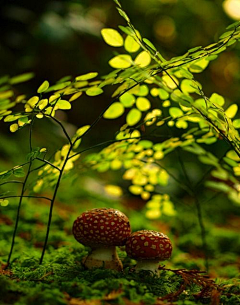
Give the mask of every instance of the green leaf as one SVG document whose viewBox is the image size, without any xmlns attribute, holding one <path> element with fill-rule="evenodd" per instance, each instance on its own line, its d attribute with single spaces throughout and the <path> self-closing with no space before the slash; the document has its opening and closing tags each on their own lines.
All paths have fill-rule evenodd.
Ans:
<svg viewBox="0 0 240 305">
<path fill-rule="evenodd" d="M 232 190 L 232 188 L 223 182 L 217 182 L 211 181 L 207 181 L 206 183 L 205 181 L 205 186 L 206 186 L 215 190 L 224 192 L 228 192 Z"/>
<path fill-rule="evenodd" d="M 85 81 L 96 77 L 98 74 L 97 72 L 92 72 L 82 75 L 76 77 L 75 80 L 78 81 Z"/>
<path fill-rule="evenodd" d="M 160 88 L 159 90 L 158 88 L 158 91 L 159 93 L 158 92 L 160 99 L 165 100 L 167 100 L 169 97 L 169 93 L 165 90 Z"/>
<path fill-rule="evenodd" d="M 101 33 L 103 38 L 108 45 L 116 47 L 120 47 L 123 46 L 123 38 L 119 32 L 114 29 L 109 28 L 105 28 L 101 30 Z"/>
<path fill-rule="evenodd" d="M 119 102 L 114 102 L 105 112 L 103 115 L 104 118 L 109 119 L 114 119 L 120 117 L 124 112 L 124 106 Z"/>
<path fill-rule="evenodd" d="M 58 108 L 59 109 L 66 110 L 71 109 L 71 103 L 67 102 L 69 101 L 64 100 L 60 100 L 58 101 L 57 101 L 56 105 Z"/>
<path fill-rule="evenodd" d="M 232 34 L 233 34 L 234 31 L 232 30 L 233 31 L 228 31 L 222 34 L 219 38 L 220 39 L 222 39 L 228 37 Z"/>
<path fill-rule="evenodd" d="M 6 90 L 8 91 L 0 92 L 0 99 L 7 99 L 13 96 L 14 94 L 15 93 L 11 90 Z"/>
<path fill-rule="evenodd" d="M 128 22 L 130 22 L 130 20 L 126 13 L 121 9 L 117 7 L 117 9 L 120 15 Z"/>
<path fill-rule="evenodd" d="M 143 38 L 143 42 L 149 47 L 153 50 L 156 51 L 157 51 L 155 47 L 152 43 L 152 42 L 145 38 Z"/>
<path fill-rule="evenodd" d="M 228 107 L 228 108 L 225 112 L 225 113 L 228 118 L 232 118 L 235 117 L 236 114 L 238 110 L 238 105 L 236 104 L 232 104 L 232 105 Z"/>
<path fill-rule="evenodd" d="M 120 101 L 123 105 L 124 107 L 128 108 L 133 106 L 135 102 L 136 99 L 135 99 L 134 95 L 128 92 L 124 93 L 121 97 L 120 95 Z"/>
<path fill-rule="evenodd" d="M 115 68 L 119 69 L 117 68 L 124 69 L 130 67 L 132 64 L 132 59 L 130 55 L 122 54 L 120 55 L 118 55 L 114 57 L 109 61 L 109 65 L 114 68 Z"/>
<path fill-rule="evenodd" d="M 150 64 L 151 60 L 151 58 L 148 52 L 144 51 L 140 52 L 142 53 L 139 53 L 134 62 L 135 64 L 136 65 L 142 68 L 148 66 Z"/>
<path fill-rule="evenodd" d="M 119 25 L 119 28 L 126 34 L 132 36 L 134 35 L 134 31 L 128 26 L 124 27 L 124 26 Z"/>
<path fill-rule="evenodd" d="M 135 40 L 134 38 L 128 35 L 125 40 L 124 47 L 126 50 L 127 51 L 130 53 L 131 53 L 135 52 L 139 50 L 140 46 Z"/>
<path fill-rule="evenodd" d="M 9 203 L 10 202 L 6 199 L 0 199 L 0 205 L 3 207 L 7 206 Z"/>
<path fill-rule="evenodd" d="M 92 87 L 88 89 L 87 88 L 86 94 L 89 96 L 95 96 L 99 95 L 103 93 L 103 90 L 101 88 L 97 87 Z"/>
<path fill-rule="evenodd" d="M 224 157 L 223 159 L 226 163 L 232 167 L 237 167 L 238 166 L 238 162 L 235 161 L 227 157 Z"/>
<path fill-rule="evenodd" d="M 132 108 L 128 114 L 127 113 L 126 121 L 129 126 L 132 126 L 136 124 L 140 121 L 142 115 L 141 111 L 135 108 L 133 108 L 133 110 Z"/>
<path fill-rule="evenodd" d="M 180 117 L 183 116 L 183 111 L 179 108 L 175 107 L 171 107 L 169 110 L 169 114 L 174 118 Z"/>
<path fill-rule="evenodd" d="M 121 7 L 121 5 L 118 0 L 114 0 L 115 3 L 120 7 Z"/>
<path fill-rule="evenodd" d="M 209 62 L 209 61 L 204 58 L 199 60 L 198 60 L 193 63 L 195 64 L 190 65 L 190 71 L 195 73 L 199 73 L 201 72 L 208 66 Z"/>
<path fill-rule="evenodd" d="M 147 111 L 149 108 L 150 110 L 151 104 L 147 98 L 143 97 L 138 97 L 136 101 L 136 104 L 137 108 L 141 111 Z"/>
<path fill-rule="evenodd" d="M 187 79 L 184 79 L 181 84 L 181 90 L 185 93 L 192 93 L 197 91 L 198 89 L 195 82 L 191 80 Z"/>
<path fill-rule="evenodd" d="M 226 28 L 227 30 L 232 28 L 236 28 L 240 25 L 240 21 L 236 21 L 238 22 L 235 22 L 231 24 Z"/>
<path fill-rule="evenodd" d="M 20 83 L 25 82 L 33 78 L 34 77 L 34 73 L 25 73 L 17 76 L 13 76 L 15 77 L 10 78 L 10 84 L 16 84 Z"/>
<path fill-rule="evenodd" d="M 67 87 L 71 84 L 71 81 L 67 81 L 67 82 L 58 83 L 52 86 L 47 89 L 47 92 L 53 91 L 57 91 L 63 89 Z"/>
<path fill-rule="evenodd" d="M 18 167 L 20 168 L 13 169 L 13 172 L 14 176 L 19 177 L 24 177 L 25 175 L 25 173 L 22 167 Z"/>
<path fill-rule="evenodd" d="M 138 145 L 142 146 L 143 148 L 148 149 L 152 147 L 153 146 L 153 142 L 148 140 L 142 140 L 138 142 Z"/>
<path fill-rule="evenodd" d="M 14 133 L 15 132 L 18 130 L 18 125 L 19 124 L 15 123 L 11 125 L 10 126 L 10 131 Z"/>
<path fill-rule="evenodd" d="M 213 93 L 210 98 L 210 101 L 214 104 L 216 104 L 220 106 L 223 106 L 225 102 L 224 98 L 220 95 L 216 93 Z"/>
<path fill-rule="evenodd" d="M 84 133 L 85 135 L 85 133 L 90 127 L 90 125 L 86 125 L 81 127 L 76 131 L 76 135 L 79 137 L 81 137 Z"/>
<path fill-rule="evenodd" d="M 210 153 L 209 153 L 206 155 L 200 156 L 198 157 L 199 159 L 202 163 L 207 165 L 218 166 L 219 160 Z"/>
<path fill-rule="evenodd" d="M 40 93 L 45 92 L 49 87 L 49 82 L 48 81 L 44 81 L 38 89 L 37 92 Z"/>
<path fill-rule="evenodd" d="M 237 129 L 239 129 L 240 127 L 240 119 L 236 119 L 234 120 L 233 121 L 233 126 Z"/>
</svg>

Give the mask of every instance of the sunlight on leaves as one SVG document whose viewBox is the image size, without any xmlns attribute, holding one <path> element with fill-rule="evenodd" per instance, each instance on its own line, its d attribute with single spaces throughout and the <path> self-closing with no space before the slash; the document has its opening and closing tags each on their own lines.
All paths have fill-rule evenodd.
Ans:
<svg viewBox="0 0 240 305">
<path fill-rule="evenodd" d="M 135 40 L 133 37 L 128 35 L 125 40 L 124 44 L 124 48 L 130 53 L 133 53 L 139 50 L 140 46 Z"/>
<path fill-rule="evenodd" d="M 122 55 L 118 55 L 114 57 L 109 61 L 109 65 L 114 68 L 126 69 L 127 68 L 131 66 L 132 64 L 132 59 L 130 55 L 120 54 Z"/>
<path fill-rule="evenodd" d="M 109 194 L 109 195 L 114 197 L 118 197 L 122 196 L 123 192 L 121 188 L 121 187 L 114 185 L 109 185 L 111 184 L 107 185 L 104 188 L 107 194 Z"/>
<path fill-rule="evenodd" d="M 117 31 L 113 29 L 109 28 L 105 28 L 101 30 L 101 33 L 103 38 L 108 45 L 116 47 L 119 47 L 123 46 L 123 39 L 120 33 Z"/>
<path fill-rule="evenodd" d="M 96 77 L 98 74 L 97 72 L 92 72 L 82 75 L 76 77 L 75 79 L 77 82 L 81 81 L 85 81 Z M 85 82 L 82 84 L 86 85 L 87 83 Z"/>
<path fill-rule="evenodd" d="M 225 112 L 225 113 L 228 118 L 232 118 L 235 117 L 236 113 L 237 114 L 238 109 L 238 105 L 236 104 L 232 104 L 232 105 L 228 107 L 228 108 Z"/>
<path fill-rule="evenodd" d="M 49 87 L 49 82 L 48 81 L 44 81 L 37 90 L 38 93 L 42 93 L 46 91 Z"/>
<path fill-rule="evenodd" d="M 99 95 L 103 93 L 103 90 L 101 88 L 97 87 L 92 87 L 88 89 L 87 88 L 86 94 L 89 96 L 95 96 Z"/>
<path fill-rule="evenodd" d="M 107 119 L 114 119 L 120 117 L 124 112 L 124 106 L 119 102 L 114 102 L 105 112 L 103 115 L 104 118 Z"/>
<path fill-rule="evenodd" d="M 133 108 L 133 110 L 132 108 L 128 114 L 127 113 L 126 121 L 129 126 L 132 126 L 136 124 L 140 121 L 142 115 L 140 110 L 139 110 L 135 108 Z"/>
<path fill-rule="evenodd" d="M 135 64 L 136 65 L 137 65 L 142 68 L 148 66 L 150 64 L 151 60 L 151 58 L 148 52 L 144 51 L 142 51 L 136 58 L 134 62 Z"/>
</svg>

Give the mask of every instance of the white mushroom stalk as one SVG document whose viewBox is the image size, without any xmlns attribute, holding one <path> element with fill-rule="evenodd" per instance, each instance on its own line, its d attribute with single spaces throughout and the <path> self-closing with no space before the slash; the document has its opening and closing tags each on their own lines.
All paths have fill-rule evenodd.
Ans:
<svg viewBox="0 0 240 305">
<path fill-rule="evenodd" d="M 122 263 L 119 258 L 116 251 L 116 246 L 120 246 L 124 245 L 128 237 L 131 233 L 130 223 L 126 215 L 116 209 L 106 208 L 100 208 L 98 209 L 94 209 L 87 211 L 82 214 L 74 221 L 73 228 L 73 234 L 76 240 L 86 246 L 91 247 L 92 251 L 83 261 L 84 266 L 89 269 L 97 267 L 103 267 L 110 269 L 121 271 L 123 268 Z"/>
</svg>

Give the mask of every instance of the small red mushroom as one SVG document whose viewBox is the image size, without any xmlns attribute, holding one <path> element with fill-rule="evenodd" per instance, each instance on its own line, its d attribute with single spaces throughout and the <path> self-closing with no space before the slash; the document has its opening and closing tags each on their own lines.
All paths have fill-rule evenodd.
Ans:
<svg viewBox="0 0 240 305">
<path fill-rule="evenodd" d="M 156 231 L 150 230 L 141 230 L 131 234 L 127 240 L 126 245 L 126 251 L 129 257 L 133 258 L 133 259 L 137 260 L 137 264 L 135 268 L 136 271 L 143 270 L 149 270 L 153 272 L 158 274 L 158 270 L 159 262 L 170 258 L 172 251 L 172 245 L 170 240 L 167 236 L 162 233 Z"/>
<path fill-rule="evenodd" d="M 108 269 L 119 270 L 120 272 L 123 268 L 122 263 L 119 258 L 116 251 L 116 246 L 123 246 L 131 233 L 130 223 L 126 215 L 120 211 L 112 208 L 96 208 L 83 213 L 73 222 L 73 234 L 76 240 L 86 246 L 91 247 L 92 251 L 84 260 L 83 265 L 89 269 L 96 267 L 101 267 L 103 266 Z"/>
</svg>

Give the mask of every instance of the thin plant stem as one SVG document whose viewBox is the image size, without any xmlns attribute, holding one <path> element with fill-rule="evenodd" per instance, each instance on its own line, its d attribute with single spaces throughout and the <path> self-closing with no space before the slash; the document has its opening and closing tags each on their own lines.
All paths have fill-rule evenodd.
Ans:
<svg viewBox="0 0 240 305">
<path fill-rule="evenodd" d="M 50 204 L 49 216 L 48 218 L 47 229 L 44 244 L 42 252 L 39 263 L 42 264 L 44 257 L 44 256 L 46 249 L 49 236 L 50 229 L 52 217 L 53 209 L 55 200 L 60 184 L 61 180 L 66 164 L 69 159 L 69 155 L 70 155 L 72 149 L 72 145 L 71 144 L 67 154 L 61 169 L 60 168 L 58 179 L 55 188 Z"/>
<path fill-rule="evenodd" d="M 28 178 L 29 178 L 30 173 L 32 165 L 33 160 L 31 158 L 30 161 L 24 164 L 29 164 L 28 167 L 27 173 L 23 182 L 22 183 L 22 187 L 19 201 L 17 210 L 17 214 L 15 224 L 13 233 L 12 238 L 11 245 L 7 261 L 7 268 L 10 264 L 11 258 L 13 252 L 15 241 L 15 239 L 17 232 L 19 222 L 21 206 L 22 206 L 22 201 L 24 197 L 25 190 Z M 29 147 L 31 153 L 32 151 L 32 128 L 34 120 L 34 117 L 32 117 L 31 123 L 29 127 Z"/>
<path fill-rule="evenodd" d="M 46 196 L 41 196 L 25 195 L 8 195 L 10 196 L 6 196 L 0 197 L 0 199 L 16 198 L 30 198 L 43 199 L 51 201 L 51 198 L 45 197 Z"/>
<path fill-rule="evenodd" d="M 32 164 L 32 162 L 29 163 L 29 164 L 27 173 L 22 185 L 22 188 L 18 205 L 17 214 L 14 229 L 12 237 L 12 240 L 10 250 L 7 261 L 7 266 L 11 265 L 10 264 L 11 258 L 12 255 L 15 242 L 15 239 L 17 231 L 20 216 L 21 204 L 22 206 L 22 201 L 24 197 L 25 188 L 28 178 L 29 177 Z"/>
</svg>

